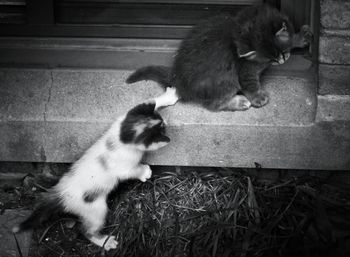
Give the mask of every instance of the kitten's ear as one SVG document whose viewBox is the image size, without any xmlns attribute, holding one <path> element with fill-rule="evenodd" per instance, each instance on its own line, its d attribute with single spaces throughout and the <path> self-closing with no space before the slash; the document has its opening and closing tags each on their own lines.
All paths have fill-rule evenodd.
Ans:
<svg viewBox="0 0 350 257">
<path fill-rule="evenodd" d="M 237 50 L 239 58 L 244 58 L 249 60 L 253 60 L 256 56 L 256 51 L 252 50 L 249 46 L 243 43 L 239 42 L 237 42 Z"/>
<path fill-rule="evenodd" d="M 144 103 L 138 105 L 133 108 L 129 111 L 127 115 L 150 115 L 154 113 L 156 105 L 156 102 L 153 100 L 151 100 L 151 101 Z"/>
<path fill-rule="evenodd" d="M 291 37 L 290 38 L 290 33 L 288 31 L 287 26 L 285 22 L 282 23 L 282 28 L 278 31 L 277 31 L 275 35 L 279 41 L 284 42 L 285 42 L 289 41 Z"/>
</svg>

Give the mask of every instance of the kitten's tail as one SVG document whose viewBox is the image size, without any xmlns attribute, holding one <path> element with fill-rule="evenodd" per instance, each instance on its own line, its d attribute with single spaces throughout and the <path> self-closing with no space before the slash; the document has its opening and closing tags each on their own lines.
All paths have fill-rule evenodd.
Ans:
<svg viewBox="0 0 350 257">
<path fill-rule="evenodd" d="M 171 87 L 171 82 L 170 75 L 171 71 L 170 67 L 162 66 L 147 66 L 139 69 L 134 72 L 128 77 L 126 81 L 128 84 L 137 82 L 143 80 L 150 80 L 154 81 L 158 83 L 164 88 Z"/>
<path fill-rule="evenodd" d="M 46 221 L 54 215 L 62 212 L 63 210 L 59 197 L 55 193 L 51 192 L 50 192 L 43 194 L 42 200 L 40 202 L 36 207 L 29 217 L 18 225 L 12 228 L 12 233 L 16 233 L 28 230 L 39 227 Z"/>
</svg>

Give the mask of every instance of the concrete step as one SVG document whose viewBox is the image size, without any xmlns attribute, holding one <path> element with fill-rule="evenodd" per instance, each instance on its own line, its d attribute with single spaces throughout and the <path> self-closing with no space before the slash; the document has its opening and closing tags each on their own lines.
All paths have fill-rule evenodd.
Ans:
<svg viewBox="0 0 350 257">
<path fill-rule="evenodd" d="M 332 121 L 324 117 L 325 109 L 317 109 L 317 99 L 314 79 L 310 71 L 305 71 L 300 64 L 293 66 L 293 61 L 289 69 L 275 69 L 266 74 L 263 82 L 271 94 L 271 102 L 266 107 L 259 109 L 251 109 L 245 112 L 227 112 L 213 113 L 196 106 L 181 103 L 160 112 L 169 123 L 169 132 L 172 142 L 168 147 L 147 157 L 146 161 L 151 164 L 162 165 L 181 165 L 254 167 L 256 161 L 265 168 L 314 169 L 350 169 L 350 159 L 348 154 L 350 149 L 350 118 L 346 115 L 350 110 L 347 97 L 340 105 L 343 115 L 335 115 Z M 113 120 L 133 106 L 162 93 L 158 85 L 152 82 L 142 82 L 131 85 L 123 83 L 131 71 L 127 70 L 52 69 L 28 69 L 2 68 L 0 72 L 0 150 L 0 161 L 16 161 L 73 162 L 106 130 Z"/>
</svg>

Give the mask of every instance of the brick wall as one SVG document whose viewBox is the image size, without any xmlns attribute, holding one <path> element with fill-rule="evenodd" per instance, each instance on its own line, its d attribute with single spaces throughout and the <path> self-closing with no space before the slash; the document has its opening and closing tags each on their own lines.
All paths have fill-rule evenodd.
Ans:
<svg viewBox="0 0 350 257">
<path fill-rule="evenodd" d="M 328 94 L 339 95 L 350 95 L 350 0 L 320 0 L 320 28 L 319 51 L 319 94 L 324 95 Z"/>
</svg>

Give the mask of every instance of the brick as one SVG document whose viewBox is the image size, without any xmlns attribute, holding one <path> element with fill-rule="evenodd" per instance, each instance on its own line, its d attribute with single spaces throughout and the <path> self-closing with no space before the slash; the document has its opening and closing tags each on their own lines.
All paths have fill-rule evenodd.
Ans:
<svg viewBox="0 0 350 257">
<path fill-rule="evenodd" d="M 321 25 L 322 27 L 327 29 L 331 28 L 340 29 L 350 29 L 350 2 L 347 0 L 321 0 Z"/>
<path fill-rule="evenodd" d="M 350 120 L 350 96 L 348 95 L 342 96 L 344 95 L 327 95 L 325 96 L 318 96 L 318 108 L 317 112 L 316 121 L 320 122 L 321 121 L 333 122 L 334 121 L 346 121 Z"/>
<path fill-rule="evenodd" d="M 322 95 L 329 95 L 327 94 L 336 95 L 350 95 L 350 65 L 335 65 L 319 64 L 319 88 L 318 93 Z"/>
<path fill-rule="evenodd" d="M 321 63 L 332 64 L 350 64 L 350 31 L 324 31 L 321 35 L 319 41 L 319 60 Z"/>
</svg>

